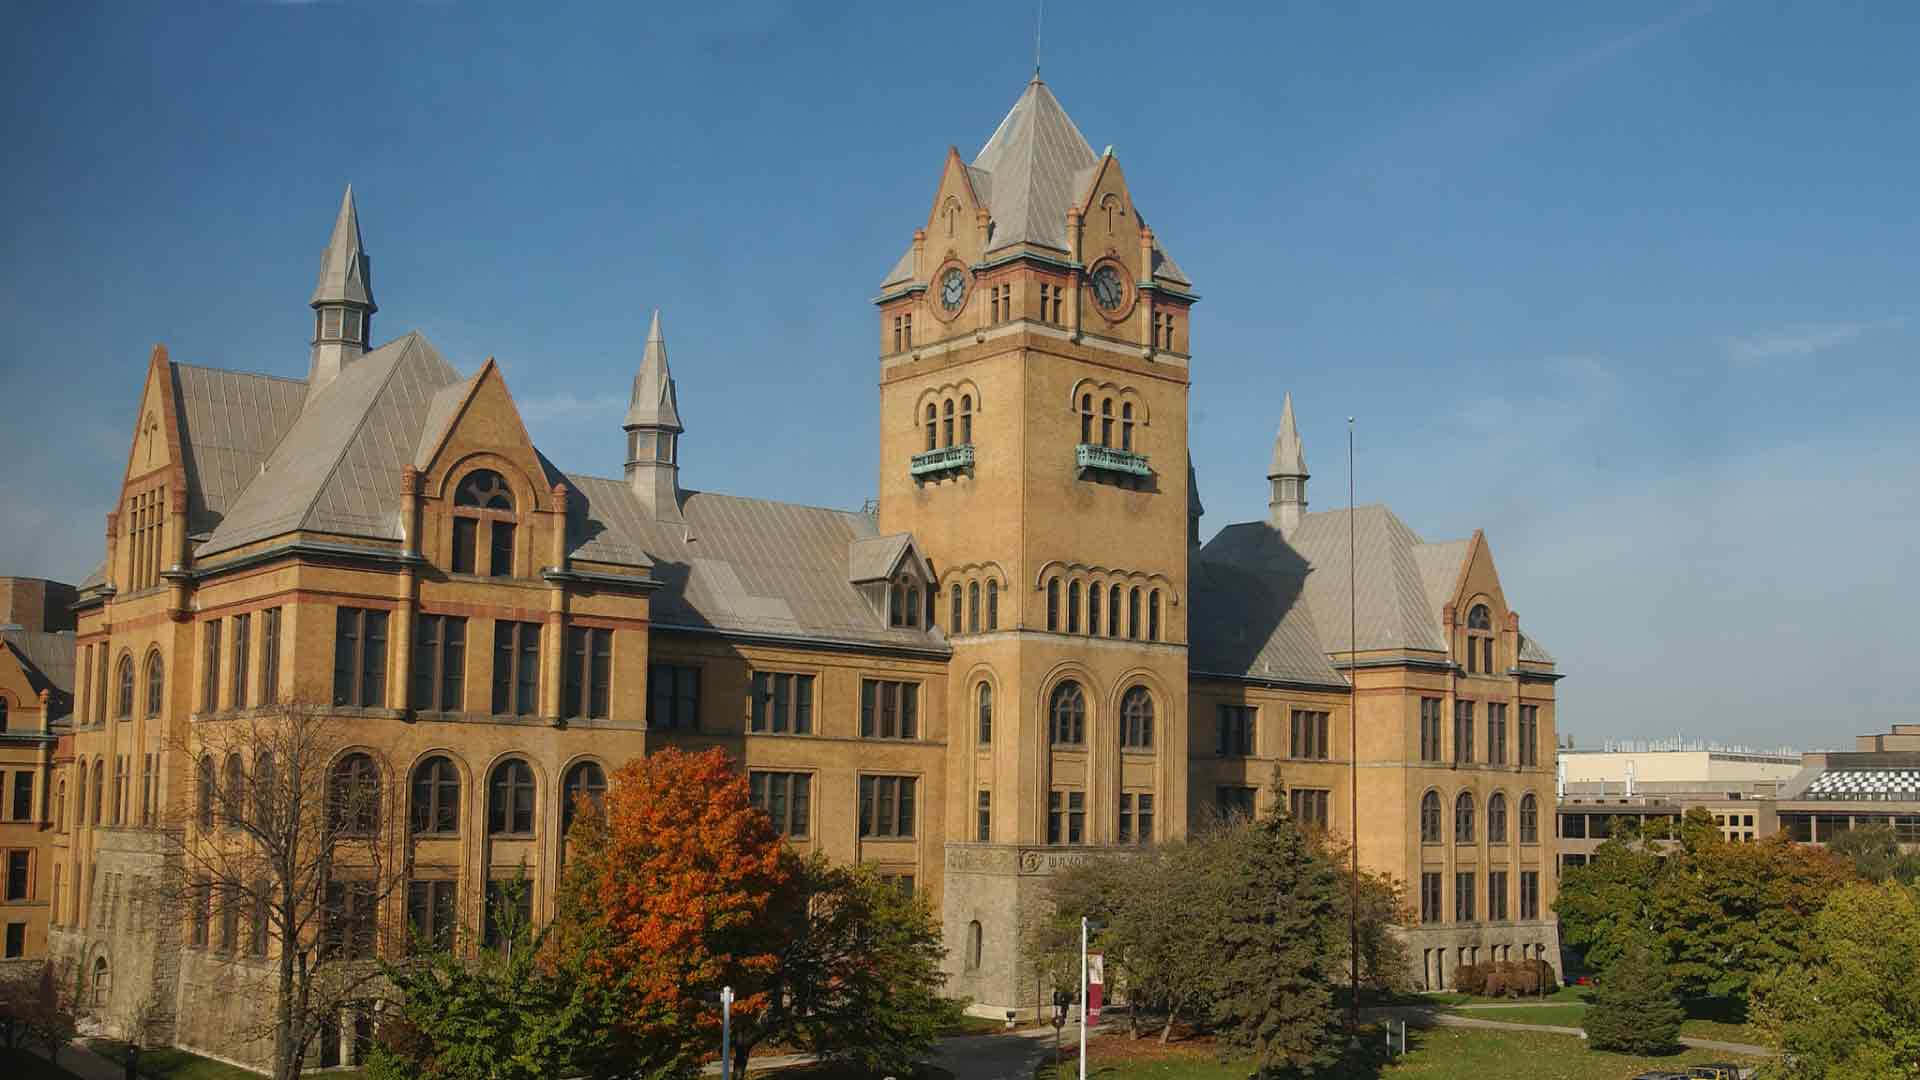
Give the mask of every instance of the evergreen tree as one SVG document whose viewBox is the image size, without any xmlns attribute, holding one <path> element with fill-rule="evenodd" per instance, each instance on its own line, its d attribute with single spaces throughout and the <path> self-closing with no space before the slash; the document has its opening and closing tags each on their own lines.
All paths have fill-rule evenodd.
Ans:
<svg viewBox="0 0 1920 1080">
<path fill-rule="evenodd" d="M 1637 1054 L 1667 1053 L 1677 1047 L 1684 1011 L 1677 998 L 1674 981 L 1651 947 L 1643 940 L 1631 942 L 1605 974 L 1584 1020 L 1590 1047 L 1594 1049 Z"/>
<path fill-rule="evenodd" d="M 1217 957 L 1211 1009 L 1223 1056 L 1251 1057 L 1260 1077 L 1306 1073 L 1332 1065 L 1338 1058 L 1337 1013 L 1325 971 L 1326 925 L 1338 916 L 1338 875 L 1286 812 L 1276 784 L 1273 811 L 1261 821 L 1222 827 L 1245 830 L 1242 843 L 1221 846 L 1236 856 L 1212 866 L 1198 886 L 1203 898 L 1195 921 L 1212 927 Z"/>
</svg>

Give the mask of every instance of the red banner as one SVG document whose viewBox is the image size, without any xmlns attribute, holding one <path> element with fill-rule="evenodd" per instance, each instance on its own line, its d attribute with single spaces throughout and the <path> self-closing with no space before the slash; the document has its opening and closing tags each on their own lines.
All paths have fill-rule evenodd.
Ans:
<svg viewBox="0 0 1920 1080">
<path fill-rule="evenodd" d="M 1101 1007 L 1103 1002 L 1104 958 L 1102 954 L 1090 953 L 1088 957 L 1088 980 L 1087 1019 L 1089 1027 L 1099 1024 Z"/>
</svg>

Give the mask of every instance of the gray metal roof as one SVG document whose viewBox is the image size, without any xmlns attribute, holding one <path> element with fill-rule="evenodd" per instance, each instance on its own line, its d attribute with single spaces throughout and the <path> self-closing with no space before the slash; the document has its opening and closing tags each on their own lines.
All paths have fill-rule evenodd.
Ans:
<svg viewBox="0 0 1920 1080">
<path fill-rule="evenodd" d="M 307 387 L 305 381 L 175 363 L 171 366 L 183 429 L 183 447 L 188 484 L 189 535 L 204 535 L 219 525 L 232 502 L 258 474 L 263 463 L 299 415 Z"/>
<path fill-rule="evenodd" d="M 684 431 L 678 414 L 675 389 L 668 363 L 659 311 L 655 309 L 653 315 L 640 368 L 633 382 L 629 408 L 623 425 L 628 428 L 643 427 L 667 429 L 676 432 Z"/>
<path fill-rule="evenodd" d="M 47 632 L 8 628 L 0 630 L 0 641 L 18 657 L 27 676 L 36 693 L 44 689 L 49 693 L 49 710 L 52 715 L 64 715 L 71 709 L 76 653 L 75 635 L 72 631 Z"/>
<path fill-rule="evenodd" d="M 1197 556 L 1189 564 L 1189 667 L 1196 677 L 1212 674 L 1338 686 L 1346 683 L 1331 665 L 1308 605 L 1301 601 L 1300 591 L 1307 573 L 1305 567 L 1275 551 L 1276 560 L 1262 571 Z"/>
<path fill-rule="evenodd" d="M 438 393 L 461 379 L 424 337 L 414 331 L 350 363 L 336 378 L 312 394 L 305 407 L 198 553 L 203 556 L 297 529 L 379 539 L 399 539 L 399 470 L 414 461 L 430 407 Z"/>
<path fill-rule="evenodd" d="M 1085 195 L 1101 160 L 1042 80 L 1036 74 L 968 167 L 968 176 L 976 194 L 988 207 L 990 218 L 988 253 L 1017 244 L 1030 243 L 1068 252 L 1066 212 Z M 1192 283 L 1162 248 L 1156 236 L 1152 276 L 1186 287 Z M 914 272 L 910 246 L 881 283 L 883 288 L 911 281 Z"/>
<path fill-rule="evenodd" d="M 873 520 L 865 514 L 703 492 L 681 492 L 682 523 L 655 520 L 623 480 L 569 474 L 566 481 L 579 494 L 570 527 L 580 535 L 572 554 L 582 560 L 647 561 L 660 588 L 652 594 L 651 620 L 660 625 L 821 640 L 945 650 L 944 639 L 929 630 L 888 627 L 849 578 L 850 548 L 877 538 Z"/>
<path fill-rule="evenodd" d="M 323 251 L 317 284 L 310 303 L 316 305 L 329 302 L 353 302 L 377 311 L 372 295 L 370 277 L 370 261 L 364 252 L 351 185 L 347 186 L 327 248 Z"/>
<path fill-rule="evenodd" d="M 1384 505 L 1357 507 L 1351 519 L 1358 571 L 1353 584 L 1356 603 L 1349 605 L 1349 524 L 1347 510 L 1308 513 L 1286 538 L 1265 521 L 1227 526 L 1200 551 L 1203 562 L 1236 569 L 1264 582 L 1266 591 L 1308 611 L 1323 656 L 1334 656 L 1352 649 L 1349 627 L 1356 623 L 1358 651 L 1448 651 L 1441 610 L 1450 599 L 1472 544 L 1468 539 L 1426 544 Z M 1522 635 L 1520 660 L 1552 664 L 1552 658 L 1537 642 Z M 1223 619 L 1203 607 L 1197 593 L 1190 626 Z"/>
</svg>

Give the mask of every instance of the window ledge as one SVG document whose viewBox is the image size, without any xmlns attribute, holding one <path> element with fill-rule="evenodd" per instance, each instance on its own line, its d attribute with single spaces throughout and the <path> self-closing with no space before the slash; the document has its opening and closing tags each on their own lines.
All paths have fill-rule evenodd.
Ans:
<svg viewBox="0 0 1920 1080">
<path fill-rule="evenodd" d="M 949 472 L 971 469 L 974 463 L 974 446 L 970 443 L 937 448 L 913 455 L 910 461 L 910 475 L 917 477 L 933 476 Z"/>
<path fill-rule="evenodd" d="M 1082 443 L 1076 446 L 1075 457 L 1077 467 L 1083 470 L 1093 470 L 1145 477 L 1150 477 L 1152 472 L 1146 455 L 1099 445 Z"/>
</svg>

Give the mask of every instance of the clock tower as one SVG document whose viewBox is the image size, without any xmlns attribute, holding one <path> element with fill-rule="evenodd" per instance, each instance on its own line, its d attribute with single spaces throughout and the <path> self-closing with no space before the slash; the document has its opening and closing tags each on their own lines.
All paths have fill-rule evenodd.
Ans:
<svg viewBox="0 0 1920 1080">
<path fill-rule="evenodd" d="M 1020 1002 L 1012 913 L 1075 848 L 1143 843 L 1185 834 L 1187 809 L 1188 316 L 1197 296 L 1140 213 L 1114 150 L 1096 153 L 1037 74 L 973 160 L 946 155 L 928 213 L 876 298 L 881 332 L 880 531 L 913 534 L 937 577 L 936 620 L 953 646 L 948 708 L 946 931 L 958 950 L 952 989 L 984 1003 Z"/>
</svg>

